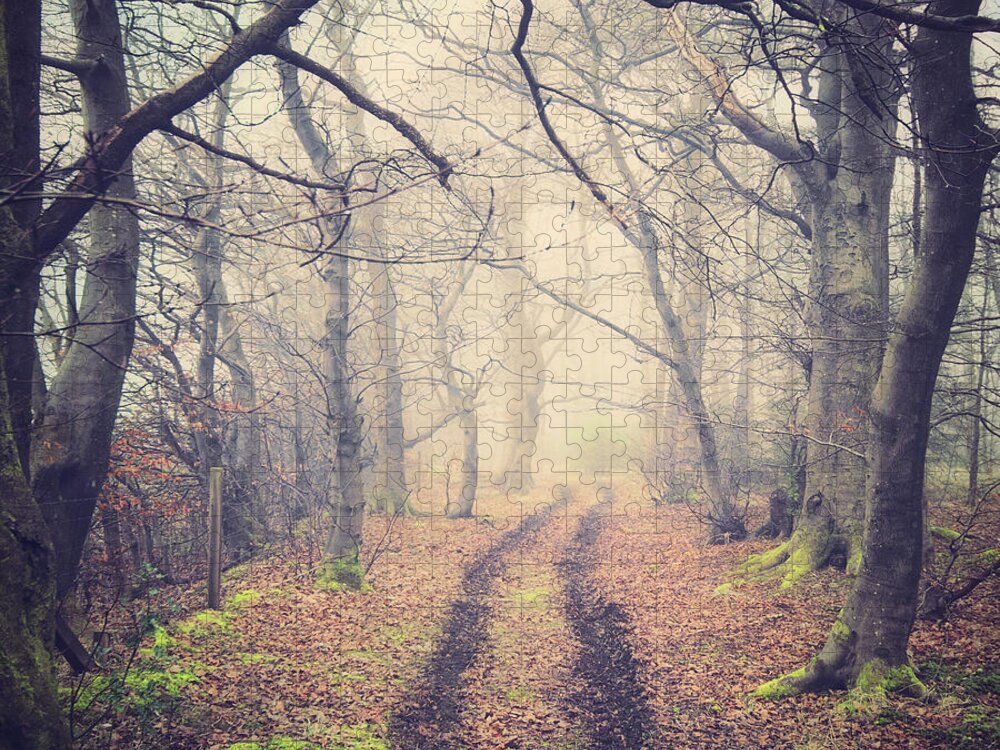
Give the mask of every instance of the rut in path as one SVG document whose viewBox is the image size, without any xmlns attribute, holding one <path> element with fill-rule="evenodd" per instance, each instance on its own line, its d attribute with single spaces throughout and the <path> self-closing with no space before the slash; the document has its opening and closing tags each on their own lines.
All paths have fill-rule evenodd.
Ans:
<svg viewBox="0 0 1000 750">
<path fill-rule="evenodd" d="M 572 632 L 580 644 L 580 653 L 574 671 L 586 687 L 573 697 L 590 719 L 586 722 L 591 747 L 602 749 L 640 750 L 657 747 L 657 730 L 648 694 L 639 677 L 643 665 L 633 654 L 630 644 L 633 627 L 627 614 L 618 603 L 607 601 L 596 589 L 591 575 L 598 562 L 594 549 L 602 528 L 604 519 L 611 511 L 610 501 L 606 500 L 592 508 L 581 520 L 580 526 L 558 566 L 565 579 L 566 613 Z"/>
<path fill-rule="evenodd" d="M 527 517 L 514 529 L 505 533 L 491 546 L 475 558 L 463 575 L 460 594 L 451 606 L 440 637 L 428 663 L 413 700 L 390 719 L 389 732 L 393 747 L 403 750 L 429 750 L 460 746 L 451 734 L 458 727 L 464 702 L 463 675 L 486 643 L 493 606 L 488 601 L 497 580 L 507 568 L 509 553 L 540 529 L 555 510 L 564 506 L 570 497 L 565 492 L 560 500 L 543 511 Z"/>
</svg>

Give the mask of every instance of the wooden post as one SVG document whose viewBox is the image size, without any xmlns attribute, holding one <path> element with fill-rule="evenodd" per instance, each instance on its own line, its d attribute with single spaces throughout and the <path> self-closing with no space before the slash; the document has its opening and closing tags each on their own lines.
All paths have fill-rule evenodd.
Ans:
<svg viewBox="0 0 1000 750">
<path fill-rule="evenodd" d="M 219 467 L 212 467 L 209 474 L 209 533 L 208 556 L 208 608 L 213 609 L 220 609 L 222 561 L 222 503 L 223 469 Z"/>
</svg>

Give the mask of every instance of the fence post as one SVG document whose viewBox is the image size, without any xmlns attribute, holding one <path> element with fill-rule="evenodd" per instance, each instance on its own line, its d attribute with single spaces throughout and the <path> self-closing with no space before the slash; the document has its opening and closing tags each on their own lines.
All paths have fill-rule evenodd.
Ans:
<svg viewBox="0 0 1000 750">
<path fill-rule="evenodd" d="M 220 609 L 222 561 L 222 505 L 223 471 L 222 467 L 211 467 L 209 474 L 209 529 L 208 552 L 208 608 L 213 609 Z"/>
</svg>

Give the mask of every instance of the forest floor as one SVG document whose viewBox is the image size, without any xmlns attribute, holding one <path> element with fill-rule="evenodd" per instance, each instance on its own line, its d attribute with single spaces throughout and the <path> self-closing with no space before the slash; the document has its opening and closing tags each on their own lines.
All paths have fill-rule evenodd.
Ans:
<svg viewBox="0 0 1000 750">
<path fill-rule="evenodd" d="M 957 748 L 968 750 L 1000 746 L 1000 585 L 990 580 L 959 605 L 947 623 L 918 621 L 912 640 L 912 657 L 933 697 L 925 702 L 895 696 L 876 708 L 857 704 L 844 692 L 769 702 L 749 697 L 758 684 L 801 666 L 817 651 L 845 596 L 850 580 L 835 571 L 816 572 L 786 591 L 771 579 L 718 590 L 734 566 L 771 543 L 758 541 L 715 547 L 703 546 L 703 529 L 686 506 L 655 506 L 639 499 L 638 488 L 617 488 L 612 502 L 582 488 L 564 504 L 484 497 L 479 520 L 398 518 L 384 537 L 364 591 L 319 591 L 312 585 L 309 550 L 265 557 L 227 573 L 223 611 L 198 611 L 205 587 L 165 587 L 144 605 L 151 630 L 125 668 L 89 675 L 76 685 L 75 727 L 85 748 L 189 748 L 230 750 L 488 748 L 560 749 L 583 748 Z M 369 519 L 369 538 L 382 536 L 387 519 Z"/>
</svg>

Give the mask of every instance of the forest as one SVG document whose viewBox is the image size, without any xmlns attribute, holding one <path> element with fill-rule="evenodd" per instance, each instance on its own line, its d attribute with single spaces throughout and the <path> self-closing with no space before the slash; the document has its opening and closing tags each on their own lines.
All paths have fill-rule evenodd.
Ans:
<svg viewBox="0 0 1000 750">
<path fill-rule="evenodd" d="M 462 750 L 1000 748 L 1000 51 L 1000 5 L 973 0 L 0 0 L 0 750 Z"/>
</svg>

